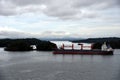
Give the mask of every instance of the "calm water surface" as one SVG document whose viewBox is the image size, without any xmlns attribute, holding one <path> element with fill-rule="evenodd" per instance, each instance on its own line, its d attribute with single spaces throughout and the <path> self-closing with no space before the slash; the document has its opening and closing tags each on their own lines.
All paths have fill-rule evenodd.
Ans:
<svg viewBox="0 0 120 80">
<path fill-rule="evenodd" d="M 8 52 L 3 50 L 3 48 L 0 48 L 0 80 L 120 80 L 120 50 L 116 50 L 114 51 L 114 55 L 109 56 L 97 55 L 53 55 L 52 52 L 31 51 L 29 52 Z"/>
</svg>

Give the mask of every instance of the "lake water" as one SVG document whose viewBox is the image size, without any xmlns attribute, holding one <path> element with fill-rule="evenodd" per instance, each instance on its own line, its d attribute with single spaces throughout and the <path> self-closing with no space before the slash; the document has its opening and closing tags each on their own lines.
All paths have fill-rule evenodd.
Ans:
<svg viewBox="0 0 120 80">
<path fill-rule="evenodd" d="M 120 50 L 116 50 L 114 51 L 114 55 L 105 55 L 107 56 L 99 55 L 53 55 L 52 52 L 31 51 L 29 52 L 8 52 L 3 50 L 3 48 L 0 48 L 0 80 L 120 80 Z"/>
</svg>

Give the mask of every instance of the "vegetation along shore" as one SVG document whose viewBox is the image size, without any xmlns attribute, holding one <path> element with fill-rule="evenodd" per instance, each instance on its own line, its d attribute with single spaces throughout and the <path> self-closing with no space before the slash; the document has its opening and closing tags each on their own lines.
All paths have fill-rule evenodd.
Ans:
<svg viewBox="0 0 120 80">
<path fill-rule="evenodd" d="M 44 51 L 51 51 L 57 49 L 57 45 L 49 41 L 46 41 L 34 38 L 26 38 L 24 39 L 0 39 L 0 47 L 4 47 L 4 50 L 9 51 L 29 51 L 33 50 Z M 93 43 L 93 49 L 100 49 L 102 44 L 104 43 L 102 42 L 107 42 L 107 44 L 112 45 L 110 46 L 114 49 L 120 49 L 120 38 L 115 37 L 112 37 L 108 38 L 91 38 L 79 40 L 74 40 L 70 42 L 79 43 Z M 35 48 L 32 47 L 36 46 L 35 47 Z"/>
<path fill-rule="evenodd" d="M 32 46 L 32 45 L 36 46 L 35 50 L 42 51 L 51 51 L 57 48 L 56 44 L 52 43 L 49 41 L 45 41 L 33 38 L 28 38 L 24 39 L 0 39 L 0 47 L 5 47 L 4 50 L 9 51 L 29 51 L 34 50 Z"/>
</svg>

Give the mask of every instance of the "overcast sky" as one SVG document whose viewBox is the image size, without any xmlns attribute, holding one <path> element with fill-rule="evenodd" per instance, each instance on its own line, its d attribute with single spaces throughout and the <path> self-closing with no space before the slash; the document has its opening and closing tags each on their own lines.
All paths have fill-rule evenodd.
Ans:
<svg viewBox="0 0 120 80">
<path fill-rule="evenodd" d="M 103 37 L 120 37 L 120 0 L 0 0 L 0 38 L 17 38 L 34 37 L 41 38 L 48 37 L 46 38 L 53 37 L 60 37 L 58 38 L 67 37 L 84 38 Z"/>
</svg>

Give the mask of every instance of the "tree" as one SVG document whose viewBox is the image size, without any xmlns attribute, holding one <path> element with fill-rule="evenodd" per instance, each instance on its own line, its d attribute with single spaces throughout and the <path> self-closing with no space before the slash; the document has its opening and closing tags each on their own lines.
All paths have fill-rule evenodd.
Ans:
<svg viewBox="0 0 120 80">
<path fill-rule="evenodd" d="M 9 44 L 5 49 L 7 51 L 28 51 L 32 50 L 32 47 L 30 47 L 30 44 L 21 40 L 18 40 L 14 41 L 10 43 Z"/>
<path fill-rule="evenodd" d="M 37 46 L 37 50 L 47 51 L 51 51 L 56 49 L 57 48 L 56 44 L 52 43 L 48 41 L 49 42 L 42 42 L 38 44 L 37 44 L 36 48 Z"/>
</svg>

